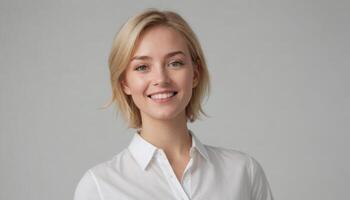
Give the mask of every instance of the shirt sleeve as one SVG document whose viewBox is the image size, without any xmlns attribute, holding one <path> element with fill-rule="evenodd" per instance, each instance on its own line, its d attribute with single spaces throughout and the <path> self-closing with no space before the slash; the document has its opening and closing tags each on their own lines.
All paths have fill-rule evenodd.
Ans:
<svg viewBox="0 0 350 200">
<path fill-rule="evenodd" d="M 268 182 L 264 172 L 261 166 L 254 158 L 250 157 L 250 170 L 251 190 L 251 194 L 252 200 L 273 200 L 273 198 L 271 190 Z"/>
<path fill-rule="evenodd" d="M 100 192 L 100 189 L 97 182 L 96 183 L 96 179 L 93 173 L 90 170 L 86 172 L 78 184 L 74 195 L 74 200 L 103 200 L 102 196 Z"/>
</svg>

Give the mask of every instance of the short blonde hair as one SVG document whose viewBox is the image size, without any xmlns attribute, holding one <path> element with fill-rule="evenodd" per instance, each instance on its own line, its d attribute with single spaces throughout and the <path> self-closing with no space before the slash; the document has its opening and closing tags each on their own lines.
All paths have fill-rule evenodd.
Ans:
<svg viewBox="0 0 350 200">
<path fill-rule="evenodd" d="M 193 62 L 198 65 L 199 74 L 197 86 L 193 90 L 192 96 L 189 103 L 186 107 L 186 112 L 187 120 L 193 122 L 200 117 L 200 114 L 207 115 L 203 110 L 201 105 L 205 96 L 209 95 L 210 91 L 210 85 L 209 74 L 203 52 L 199 42 L 195 34 L 185 20 L 177 13 L 170 11 L 160 11 L 156 9 L 148 9 L 129 19 L 121 28 L 115 37 L 113 43 L 109 57 L 110 78 L 113 92 L 110 104 L 114 102 L 116 103 L 125 120 L 129 123 L 129 128 L 141 128 L 142 124 L 140 112 L 134 103 L 131 97 L 124 93 L 121 82 L 124 78 L 124 73 L 130 62 L 131 57 L 135 49 L 136 43 L 142 33 L 147 29 L 157 25 L 161 25 L 170 27 L 179 32 L 184 38 L 187 44 Z"/>
</svg>

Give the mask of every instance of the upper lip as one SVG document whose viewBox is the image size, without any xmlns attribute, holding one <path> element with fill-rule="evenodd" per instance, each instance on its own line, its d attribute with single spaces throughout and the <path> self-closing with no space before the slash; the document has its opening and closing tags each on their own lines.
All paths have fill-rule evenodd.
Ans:
<svg viewBox="0 0 350 200">
<path fill-rule="evenodd" d="M 163 90 L 165 91 L 160 91 L 148 94 L 147 96 L 149 96 L 149 97 L 156 94 L 165 93 L 173 93 L 173 92 L 177 93 L 177 91 L 173 90 Z"/>
</svg>

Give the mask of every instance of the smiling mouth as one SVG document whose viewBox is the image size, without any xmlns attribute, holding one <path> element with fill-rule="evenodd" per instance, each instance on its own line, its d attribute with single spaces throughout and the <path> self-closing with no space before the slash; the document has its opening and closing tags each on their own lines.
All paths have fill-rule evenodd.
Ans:
<svg viewBox="0 0 350 200">
<path fill-rule="evenodd" d="M 157 101 L 169 99 L 177 94 L 179 92 L 168 92 L 170 93 L 166 93 L 151 95 L 149 95 L 147 96 L 153 100 L 159 100 Z"/>
</svg>

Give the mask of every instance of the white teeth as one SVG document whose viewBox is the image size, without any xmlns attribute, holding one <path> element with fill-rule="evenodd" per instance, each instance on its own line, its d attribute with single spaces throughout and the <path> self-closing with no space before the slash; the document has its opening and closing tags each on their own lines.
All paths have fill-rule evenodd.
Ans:
<svg viewBox="0 0 350 200">
<path fill-rule="evenodd" d="M 166 93 L 156 94 L 151 96 L 152 99 L 165 99 L 175 95 L 175 92 L 171 92 L 173 93 Z"/>
</svg>

